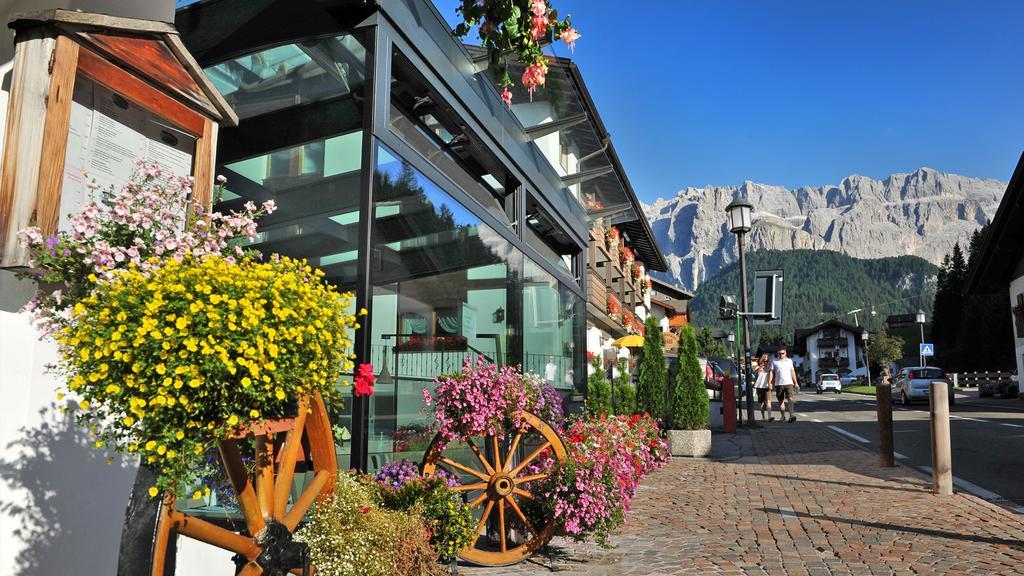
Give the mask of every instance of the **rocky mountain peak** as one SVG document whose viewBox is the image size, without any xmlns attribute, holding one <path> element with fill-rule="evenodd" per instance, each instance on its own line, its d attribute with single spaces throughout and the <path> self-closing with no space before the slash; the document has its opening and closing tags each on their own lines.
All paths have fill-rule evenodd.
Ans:
<svg viewBox="0 0 1024 576">
<path fill-rule="evenodd" d="M 738 186 L 709 186 L 679 190 L 672 198 L 659 198 L 643 209 L 670 264 L 667 279 L 692 290 L 722 267 L 736 260 L 735 240 L 725 226 L 725 208 L 737 194 L 744 195 L 754 204 L 753 229 L 750 235 L 751 249 L 819 249 L 839 251 L 859 258 L 874 258 L 911 254 L 938 264 L 956 241 L 965 242 L 971 233 L 994 215 L 1006 186 L 1004 182 L 945 173 L 923 166 L 909 173 L 895 173 L 880 181 L 856 173 L 842 179 L 838 184 L 815 187 L 803 186 L 793 189 L 748 181 Z"/>
</svg>

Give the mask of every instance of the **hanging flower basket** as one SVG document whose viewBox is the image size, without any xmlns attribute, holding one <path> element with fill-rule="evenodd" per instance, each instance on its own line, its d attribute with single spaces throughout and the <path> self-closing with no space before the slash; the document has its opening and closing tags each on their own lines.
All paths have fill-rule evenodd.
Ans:
<svg viewBox="0 0 1024 576">
<path fill-rule="evenodd" d="M 457 37 L 466 37 L 475 26 L 483 48 L 487 49 L 489 67 L 499 86 L 504 87 L 500 97 L 507 106 L 511 106 L 512 95 L 509 89 L 513 84 L 504 55 L 510 53 L 525 68 L 520 79 L 522 86 L 529 92 L 531 99 L 534 91 L 545 84 L 547 69 L 547 59 L 542 50 L 544 46 L 558 40 L 564 41 L 571 51 L 581 35 L 571 25 L 570 16 L 560 21 L 557 13 L 546 0 L 464 0 L 456 10 L 464 20 L 453 30 Z"/>
<path fill-rule="evenodd" d="M 607 249 L 610 251 L 615 251 L 618 247 L 620 243 L 620 232 L 615 226 L 611 226 L 606 234 L 606 239 Z"/>
<path fill-rule="evenodd" d="M 614 321 L 619 321 L 622 312 L 620 303 L 616 297 L 609 294 L 606 306 L 606 311 L 609 317 Z"/>
<path fill-rule="evenodd" d="M 634 254 L 630 248 L 624 246 L 619 249 L 619 256 L 621 265 L 628 270 L 631 268 L 635 260 Z"/>
</svg>

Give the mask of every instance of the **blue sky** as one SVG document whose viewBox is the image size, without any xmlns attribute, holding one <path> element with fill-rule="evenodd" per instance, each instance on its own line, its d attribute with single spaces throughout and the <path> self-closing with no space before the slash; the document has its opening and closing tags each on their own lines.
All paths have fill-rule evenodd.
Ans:
<svg viewBox="0 0 1024 576">
<path fill-rule="evenodd" d="M 601 0 L 551 0 L 561 13 L 569 12 L 582 35 L 574 55 L 639 196 L 646 202 L 688 186 L 739 184 L 745 180 L 791 186 L 833 184 L 853 172 L 876 178 L 925 166 L 964 175 L 1007 180 L 1024 148 L 1024 43 L 1020 39 L 1020 23 L 1024 21 L 1024 0 L 667 0 L 640 2 Z M 457 0 L 434 0 L 445 17 L 454 22 Z M 559 42 L 556 52 L 565 56 L 569 50 Z"/>
</svg>

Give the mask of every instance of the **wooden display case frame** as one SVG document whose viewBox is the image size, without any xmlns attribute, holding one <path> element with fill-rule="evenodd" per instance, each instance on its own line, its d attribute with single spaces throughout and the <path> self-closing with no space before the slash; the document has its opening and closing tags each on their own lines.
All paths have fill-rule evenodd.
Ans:
<svg viewBox="0 0 1024 576">
<path fill-rule="evenodd" d="M 18 231 L 34 224 L 46 236 L 57 232 L 75 81 L 80 75 L 117 94 L 176 129 L 195 139 L 192 168 L 194 198 L 209 207 L 212 197 L 218 125 L 237 126 L 237 116 L 209 80 L 181 42 L 172 24 L 61 10 L 53 10 L 14 18 L 9 26 L 16 29 L 16 46 L 0 176 L 0 268 L 22 268 L 28 265 L 27 252 L 18 242 Z M 128 47 L 151 48 L 164 59 L 134 58 Z"/>
</svg>

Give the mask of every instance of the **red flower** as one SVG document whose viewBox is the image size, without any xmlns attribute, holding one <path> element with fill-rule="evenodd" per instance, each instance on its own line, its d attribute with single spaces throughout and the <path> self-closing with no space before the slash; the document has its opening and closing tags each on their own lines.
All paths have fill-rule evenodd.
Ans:
<svg viewBox="0 0 1024 576">
<path fill-rule="evenodd" d="M 358 508 L 362 514 L 368 514 L 371 510 L 369 506 L 359 505 Z"/>
<path fill-rule="evenodd" d="M 363 363 L 359 365 L 355 378 L 353 395 L 358 396 L 372 396 L 374 392 L 373 388 L 375 381 L 372 364 Z"/>
<path fill-rule="evenodd" d="M 569 441 L 575 443 L 580 443 L 585 441 L 586 439 L 584 435 L 579 433 L 570 436 Z"/>
</svg>

